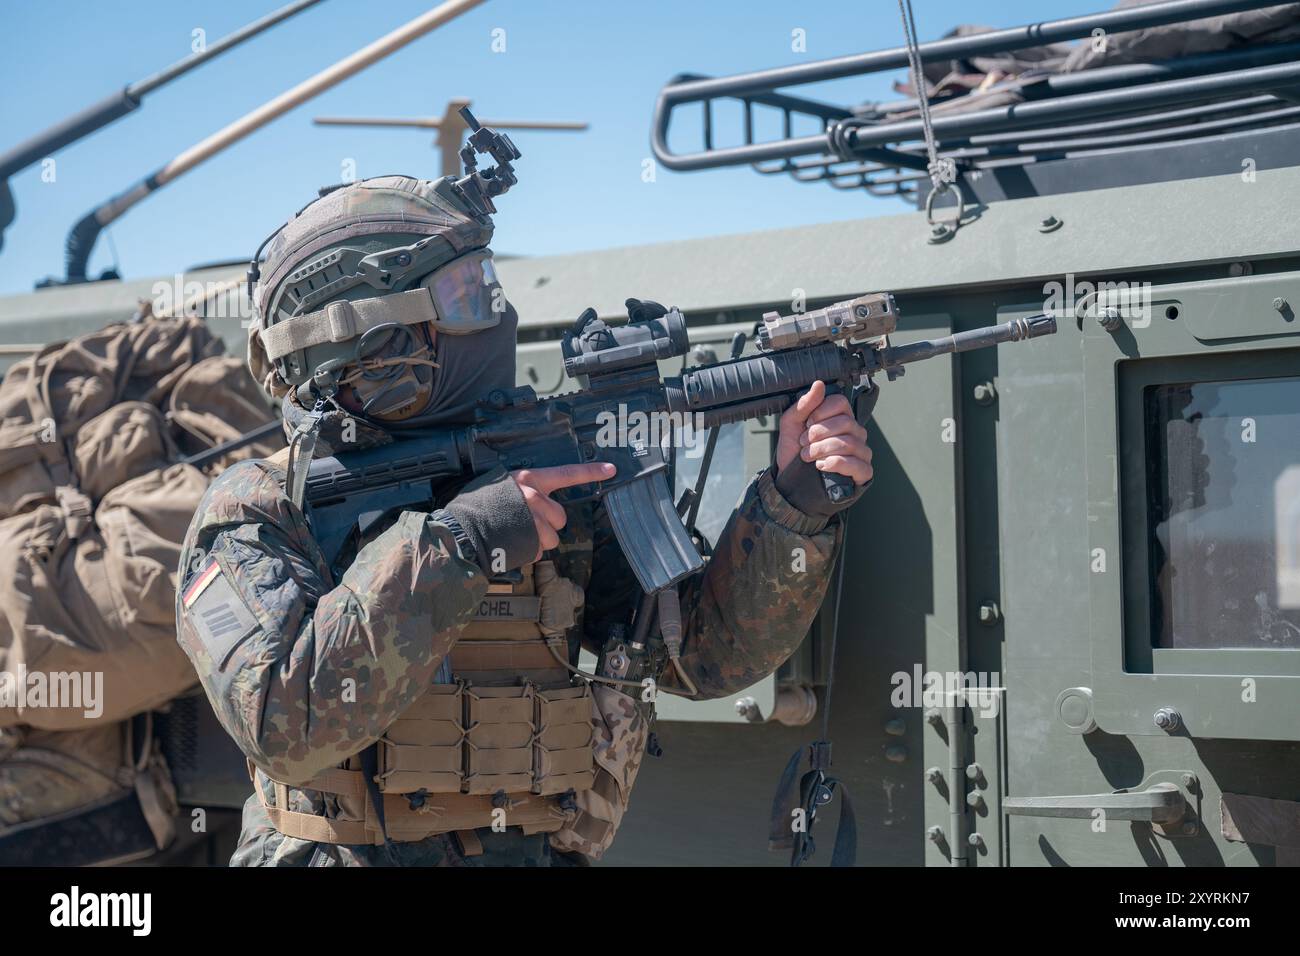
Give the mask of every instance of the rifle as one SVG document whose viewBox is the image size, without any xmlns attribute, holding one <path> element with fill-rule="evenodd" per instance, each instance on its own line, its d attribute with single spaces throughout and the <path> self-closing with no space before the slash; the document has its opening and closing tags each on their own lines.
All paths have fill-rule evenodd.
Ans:
<svg viewBox="0 0 1300 956">
<path fill-rule="evenodd" d="M 363 534 L 394 509 L 431 509 L 446 489 L 501 466 L 509 470 L 588 462 L 609 462 L 618 469 L 611 480 L 558 492 L 556 498 L 566 504 L 598 497 L 604 504 L 617 539 L 645 595 L 657 595 L 700 570 L 704 563 L 673 502 L 667 478 L 668 460 L 644 423 L 679 423 L 713 429 L 729 423 L 782 413 L 814 381 L 826 382 L 827 390 L 856 389 L 874 405 L 877 373 L 897 379 L 909 362 L 1055 333 L 1056 318 L 1049 313 L 897 347 L 888 343 L 899 314 L 892 295 L 876 292 L 792 317 L 766 312 L 758 331 L 759 355 L 685 369 L 679 376 L 661 377 L 657 362 L 685 355 L 690 347 L 686 321 L 676 307 L 645 319 L 637 309 L 627 323 L 610 326 L 588 308 L 562 339 L 565 372 L 581 386 L 577 391 L 540 399 L 530 386 L 495 391 L 477 405 L 466 425 L 399 432 L 395 443 L 375 448 L 340 453 L 313 461 L 306 476 L 304 497 L 308 518 L 330 565 L 355 532 Z M 854 493 L 852 479 L 824 472 L 824 488 L 832 501 Z"/>
<path fill-rule="evenodd" d="M 283 423 L 278 417 L 234 438 L 181 459 L 180 463 L 201 468 L 231 452 L 244 447 L 272 434 L 283 432 Z"/>
</svg>

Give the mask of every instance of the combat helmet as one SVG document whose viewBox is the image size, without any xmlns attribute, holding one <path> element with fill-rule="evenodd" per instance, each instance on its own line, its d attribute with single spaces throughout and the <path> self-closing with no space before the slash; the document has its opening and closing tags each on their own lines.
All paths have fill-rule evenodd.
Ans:
<svg viewBox="0 0 1300 956">
<path fill-rule="evenodd" d="M 347 388 L 362 414 L 389 422 L 408 419 L 427 410 L 435 392 L 434 375 L 448 338 L 474 336 L 480 352 L 510 350 L 513 380 L 513 314 L 503 296 L 488 247 L 493 232 L 491 199 L 516 183 L 510 161 L 520 154 L 505 135 L 479 126 L 466 111 L 473 134 L 461 153 L 467 175 L 427 181 L 407 176 L 384 176 L 326 189 L 264 242 L 250 264 L 249 285 L 256 317 L 249 334 L 249 370 L 277 398 L 291 393 L 306 408 Z M 476 172 L 475 152 L 491 153 L 498 165 Z M 509 335 L 477 336 L 507 323 Z M 456 370 L 463 381 L 471 369 L 462 361 Z"/>
<path fill-rule="evenodd" d="M 481 330 L 500 317 L 492 308 L 497 281 L 487 246 L 492 236 L 491 219 L 468 210 L 453 190 L 450 178 L 428 181 L 405 176 L 383 176 L 332 189 L 304 208 L 271 238 L 253 290 L 257 321 L 250 330 L 249 365 L 256 379 L 277 398 L 292 389 L 303 399 L 319 375 L 328 376 L 367 357 L 380 361 L 404 354 L 418 358 L 431 356 L 435 334 L 462 334 Z M 431 357 L 428 365 L 382 366 L 391 380 L 385 404 L 377 413 L 399 413 L 402 404 L 415 409 L 431 387 Z"/>
</svg>

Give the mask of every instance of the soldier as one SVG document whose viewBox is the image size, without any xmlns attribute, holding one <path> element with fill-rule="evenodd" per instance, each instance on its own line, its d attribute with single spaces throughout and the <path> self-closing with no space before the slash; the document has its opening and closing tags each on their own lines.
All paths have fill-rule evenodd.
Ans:
<svg viewBox="0 0 1300 956">
<path fill-rule="evenodd" d="M 596 650 L 630 619 L 641 595 L 600 504 L 559 505 L 551 492 L 610 476 L 613 466 L 594 464 L 495 472 L 450 489 L 432 512 L 400 511 L 363 528 L 330 567 L 295 496 L 295 475 L 308 466 L 286 454 L 229 468 L 209 489 L 186 534 L 177 606 L 178 634 L 224 727 L 248 756 L 254 783 L 233 865 L 581 865 L 600 857 L 615 837 L 648 739 L 652 709 L 608 680 L 574 677 L 580 647 Z M 259 323 L 250 332 L 250 369 L 281 402 L 299 457 L 398 441 L 404 429 L 458 421 L 493 389 L 514 387 L 516 316 L 491 268 L 491 217 L 456 181 L 382 177 L 335 189 L 310 204 L 273 237 L 255 286 Z M 726 696 L 770 674 L 797 648 L 822 600 L 842 533 L 837 513 L 858 498 L 871 478 L 870 451 L 845 399 L 816 384 L 781 417 L 775 461 L 750 484 L 702 573 L 680 585 L 684 645 L 677 672 L 664 673 L 657 689 L 702 699 Z M 853 477 L 859 491 L 836 506 L 826 501 L 818 468 Z M 807 555 L 806 570 L 791 570 L 795 548 Z"/>
</svg>

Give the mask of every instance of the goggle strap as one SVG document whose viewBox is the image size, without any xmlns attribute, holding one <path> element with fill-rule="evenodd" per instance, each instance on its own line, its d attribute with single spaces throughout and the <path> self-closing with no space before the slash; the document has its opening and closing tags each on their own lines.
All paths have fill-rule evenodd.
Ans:
<svg viewBox="0 0 1300 956">
<path fill-rule="evenodd" d="M 351 301 L 335 301 L 315 312 L 286 319 L 260 331 L 259 336 L 269 360 L 273 362 L 300 350 L 322 344 L 343 342 L 355 339 L 370 329 L 384 324 L 411 325 L 437 321 L 438 316 L 429 290 L 422 287 L 405 292 Z"/>
</svg>

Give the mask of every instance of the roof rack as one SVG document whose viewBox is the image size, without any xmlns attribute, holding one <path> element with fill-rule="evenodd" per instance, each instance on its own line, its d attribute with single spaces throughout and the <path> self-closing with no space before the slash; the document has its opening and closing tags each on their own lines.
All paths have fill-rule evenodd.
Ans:
<svg viewBox="0 0 1300 956">
<path fill-rule="evenodd" d="M 962 187 L 979 202 L 1240 171 L 1245 156 L 1259 169 L 1300 163 L 1300 42 L 1239 46 L 1222 51 L 1046 75 L 1032 71 L 992 87 L 988 93 L 1014 92 L 1023 99 L 982 108 L 946 112 L 935 107 L 967 97 L 932 101 L 933 127 L 940 155 L 954 161 Z M 843 107 L 783 92 L 788 87 L 908 67 L 905 46 L 720 78 L 682 73 L 661 90 L 655 110 L 651 145 L 660 164 L 680 172 L 749 164 L 758 172 L 886 196 L 900 196 L 921 206 L 931 190 L 921 120 L 905 114 L 917 108 L 917 99 Z M 997 54 L 1058 42 L 1149 28 L 1277 5 L 1275 0 L 1168 0 L 1162 2 L 919 44 L 921 62 Z M 676 154 L 667 146 L 675 108 L 702 104 L 702 150 Z M 715 103 L 734 100 L 741 106 L 741 145 L 715 145 Z M 755 140 L 755 118 L 764 108 L 778 110 L 783 137 L 763 142 Z M 796 137 L 792 130 L 812 118 L 821 131 Z"/>
</svg>

